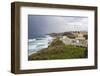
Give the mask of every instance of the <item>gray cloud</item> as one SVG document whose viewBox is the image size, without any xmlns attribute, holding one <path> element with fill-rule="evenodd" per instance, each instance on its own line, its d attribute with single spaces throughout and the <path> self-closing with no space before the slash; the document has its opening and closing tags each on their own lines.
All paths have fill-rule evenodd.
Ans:
<svg viewBox="0 0 100 76">
<path fill-rule="evenodd" d="M 78 17 L 74 16 L 43 16 L 33 15 L 29 15 L 28 18 L 28 35 L 29 37 L 35 34 L 40 34 L 55 33 L 59 32 L 72 31 L 87 31 L 88 29 L 88 17 L 80 17 L 76 16 Z"/>
</svg>

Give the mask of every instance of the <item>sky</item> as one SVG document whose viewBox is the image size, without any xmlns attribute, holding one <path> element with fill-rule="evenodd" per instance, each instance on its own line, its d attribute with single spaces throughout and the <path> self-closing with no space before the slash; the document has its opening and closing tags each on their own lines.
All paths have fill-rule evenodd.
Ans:
<svg viewBox="0 0 100 76">
<path fill-rule="evenodd" d="M 57 33 L 71 31 L 87 31 L 88 29 L 88 17 L 74 16 L 50 16 L 36 15 L 29 15 L 28 18 L 28 36 L 30 37 L 34 35 L 35 34 L 42 34 Z"/>
</svg>

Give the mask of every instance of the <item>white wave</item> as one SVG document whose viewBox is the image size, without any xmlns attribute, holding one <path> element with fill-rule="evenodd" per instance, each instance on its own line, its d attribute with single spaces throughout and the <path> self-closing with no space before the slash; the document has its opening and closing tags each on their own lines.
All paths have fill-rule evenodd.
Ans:
<svg viewBox="0 0 100 76">
<path fill-rule="evenodd" d="M 28 42 L 36 41 L 36 39 L 29 39 Z"/>
<path fill-rule="evenodd" d="M 53 38 L 48 35 L 44 38 L 34 39 L 29 39 L 28 43 L 29 42 L 28 52 L 29 54 L 30 55 L 37 52 L 38 51 L 45 48 L 48 48 L 49 44 L 52 42 Z M 31 42 L 31 43 L 30 44 L 30 42 Z"/>
</svg>

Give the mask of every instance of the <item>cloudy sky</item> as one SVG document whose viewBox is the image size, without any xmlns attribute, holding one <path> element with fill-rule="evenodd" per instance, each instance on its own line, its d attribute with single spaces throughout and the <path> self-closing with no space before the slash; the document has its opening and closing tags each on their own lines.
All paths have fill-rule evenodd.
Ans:
<svg viewBox="0 0 100 76">
<path fill-rule="evenodd" d="M 28 18 L 28 36 L 31 36 L 35 34 L 41 34 L 56 33 L 70 31 L 87 31 L 88 29 L 88 17 L 84 17 L 74 16 L 46 16 L 40 15 L 42 16 L 36 15 L 29 15 Z"/>
</svg>

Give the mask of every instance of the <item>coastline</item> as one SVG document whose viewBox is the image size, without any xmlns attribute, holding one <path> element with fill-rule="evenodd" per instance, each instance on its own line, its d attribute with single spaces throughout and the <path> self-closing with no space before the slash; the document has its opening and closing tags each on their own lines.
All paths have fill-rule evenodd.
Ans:
<svg viewBox="0 0 100 76">
<path fill-rule="evenodd" d="M 56 34 L 51 34 L 50 36 L 52 37 L 52 41 L 48 46 L 48 47 L 40 49 L 40 50 L 35 53 L 34 53 L 30 55 L 29 54 L 28 60 L 41 60 L 56 59 L 66 59 L 81 58 L 87 58 L 88 53 L 87 46 L 88 48 L 87 41 L 87 33 L 83 33 L 82 31 L 82 33 L 80 32 L 76 33 L 78 32 L 75 32 L 71 33 L 66 33 L 68 34 L 64 33 L 58 34 L 60 33 Z M 86 35 L 86 37 L 83 36 Z"/>
<path fill-rule="evenodd" d="M 47 48 L 48 48 L 49 44 L 50 45 L 54 38 L 49 35 L 44 35 L 47 37 L 43 38 L 37 38 L 39 39 L 33 38 L 34 39 L 29 39 L 28 44 L 29 44 L 28 49 L 28 56 L 32 55 L 32 54 L 36 53 L 42 49 Z"/>
</svg>

